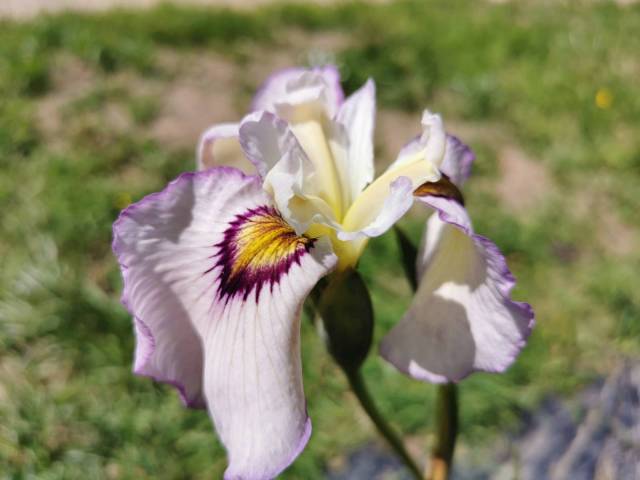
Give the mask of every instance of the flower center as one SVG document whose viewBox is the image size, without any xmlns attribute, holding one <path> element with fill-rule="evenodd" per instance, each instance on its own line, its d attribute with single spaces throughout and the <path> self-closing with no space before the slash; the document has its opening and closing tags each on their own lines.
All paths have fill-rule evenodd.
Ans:
<svg viewBox="0 0 640 480">
<path fill-rule="evenodd" d="M 271 288 L 286 274 L 294 263 L 299 264 L 302 257 L 310 251 L 316 239 L 304 235 L 299 236 L 282 218 L 277 210 L 268 206 L 261 206 L 237 215 L 225 231 L 223 241 L 215 245 L 219 250 L 214 256 L 218 261 L 207 273 L 218 267 L 221 269 L 218 297 L 227 301 L 237 295 L 241 295 L 245 301 L 255 289 L 256 303 L 263 287 L 267 285 Z"/>
</svg>

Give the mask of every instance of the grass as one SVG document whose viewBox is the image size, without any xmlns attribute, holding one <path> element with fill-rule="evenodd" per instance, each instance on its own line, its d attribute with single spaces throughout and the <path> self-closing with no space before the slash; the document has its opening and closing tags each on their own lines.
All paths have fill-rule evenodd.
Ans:
<svg viewBox="0 0 640 480">
<path fill-rule="evenodd" d="M 281 33 L 293 28 L 309 32 L 344 32 L 351 40 L 337 56 L 347 90 L 356 89 L 369 75 L 376 78 L 381 106 L 414 111 L 426 106 L 482 132 L 470 141 L 479 155 L 474 177 L 464 192 L 477 229 L 500 245 L 520 283 L 513 294 L 534 304 L 539 322 L 527 348 L 506 375 L 475 375 L 461 384 L 463 442 L 471 446 L 487 444 L 487 437 L 512 428 L 548 394 L 569 394 L 608 369 L 623 355 L 637 356 L 640 351 L 640 295 L 635 287 L 640 258 L 637 242 L 621 254 L 601 239 L 605 216 L 614 215 L 628 232 L 640 227 L 636 206 L 640 203 L 640 139 L 633 132 L 640 119 L 640 97 L 637 90 L 640 8 L 601 2 L 550 5 L 523 2 L 494 4 L 438 1 L 366 6 L 356 3 L 336 7 L 276 6 L 248 13 L 169 7 L 134 13 L 124 11 L 95 15 L 61 14 L 24 23 L 1 22 L 0 36 L 0 260 L 0 478 L 217 478 L 226 462 L 205 412 L 184 410 L 172 389 L 130 374 L 133 340 L 129 316 L 120 305 L 121 278 L 110 250 L 111 224 L 123 206 L 163 187 L 171 178 L 193 166 L 191 150 L 169 148 L 145 133 L 160 111 L 161 99 L 114 85 L 116 76 L 129 72 L 149 81 L 177 75 L 159 61 L 167 49 L 183 54 L 215 50 L 241 67 L 260 62 L 252 47 L 257 44 L 286 49 Z M 315 432 L 308 448 L 283 478 L 320 478 L 329 460 L 372 438 L 374 434 L 307 321 L 302 328 L 305 386 Z M 382 410 L 405 432 L 425 440 L 431 428 L 434 387 L 407 380 L 371 354 L 364 370 Z M 393 234 L 372 241 L 361 267 L 372 292 L 376 314 L 376 341 L 396 322 L 410 301 L 410 288 L 403 278 Z M 515 144 L 548 171 L 555 187 L 533 208 L 517 213 L 496 194 L 499 149 L 506 143 Z M 39 121 L 38 108 L 54 91 L 54 77 L 62 56 L 76 58 L 95 74 L 95 84 L 87 95 L 61 106 L 68 127 L 58 149 Z M 114 105 L 120 106 L 131 128 L 112 128 L 95 116 Z M 413 215 L 403 222 L 406 230 L 417 240 L 423 223 Z M 598 105 L 596 95 L 605 90 L 612 103 Z M 250 78 L 253 88 L 263 79 Z"/>
</svg>

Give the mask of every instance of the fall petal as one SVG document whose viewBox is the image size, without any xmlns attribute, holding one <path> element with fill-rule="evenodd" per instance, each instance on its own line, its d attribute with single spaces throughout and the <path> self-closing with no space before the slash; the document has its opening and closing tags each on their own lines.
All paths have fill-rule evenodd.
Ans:
<svg viewBox="0 0 640 480">
<path fill-rule="evenodd" d="M 417 264 L 419 286 L 408 312 L 383 340 L 380 349 L 382 356 L 402 371 L 415 378 L 436 383 L 460 380 L 474 371 L 501 372 L 510 366 L 524 346 L 534 324 L 533 309 L 527 304 L 511 300 L 510 293 L 515 281 L 496 245 L 486 238 L 474 233 L 466 210 L 454 200 L 430 196 L 418 199 L 436 211 L 429 220 Z"/>
<path fill-rule="evenodd" d="M 302 247 L 303 253 L 284 269 L 279 267 L 274 274 L 280 276 L 278 282 L 264 288 L 229 294 L 224 292 L 212 310 L 224 320 L 210 325 L 204 334 L 205 348 L 204 387 L 210 411 L 218 432 L 229 453 L 229 466 L 224 477 L 231 479 L 269 479 L 274 477 L 290 464 L 303 449 L 311 433 L 311 425 L 304 400 L 300 359 L 300 313 L 303 301 L 319 278 L 332 268 L 336 260 L 327 243 L 318 241 L 313 247 Z M 212 276 L 221 274 L 213 270 Z"/>
<path fill-rule="evenodd" d="M 235 169 L 213 168 L 193 174 L 183 174 L 162 192 L 149 196 L 125 210 L 114 226 L 114 249 L 123 270 L 125 303 L 135 318 L 138 343 L 136 362 L 165 381 L 184 385 L 187 397 L 200 402 L 204 400 L 230 458 L 225 478 L 252 479 L 272 478 L 289 465 L 301 451 L 311 433 L 303 394 L 299 347 L 299 316 L 302 303 L 317 280 L 334 266 L 336 260 L 326 242 L 296 235 L 273 206 L 258 177 L 247 177 Z"/>
</svg>

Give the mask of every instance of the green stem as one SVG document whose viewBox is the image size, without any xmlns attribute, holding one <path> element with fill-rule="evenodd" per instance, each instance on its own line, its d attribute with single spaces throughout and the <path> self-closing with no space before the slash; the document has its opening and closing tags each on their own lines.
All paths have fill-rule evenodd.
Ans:
<svg viewBox="0 0 640 480">
<path fill-rule="evenodd" d="M 421 470 L 406 450 L 401 439 L 386 421 L 377 408 L 364 382 L 364 380 L 359 369 L 354 371 L 344 371 L 347 377 L 351 388 L 358 399 L 362 407 L 376 427 L 378 431 L 387 442 L 392 449 L 399 457 L 417 480 L 422 480 L 423 476 Z"/>
<path fill-rule="evenodd" d="M 433 450 L 430 465 L 430 472 L 428 476 L 429 480 L 447 480 L 451 474 L 452 464 L 458 428 L 458 399 L 457 386 L 452 383 L 438 386 L 436 411 L 438 422 L 437 439 L 436 444 Z"/>
</svg>

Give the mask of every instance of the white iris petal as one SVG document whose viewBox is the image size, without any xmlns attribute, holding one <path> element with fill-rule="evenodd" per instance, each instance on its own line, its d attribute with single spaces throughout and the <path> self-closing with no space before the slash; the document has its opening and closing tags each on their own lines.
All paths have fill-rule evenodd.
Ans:
<svg viewBox="0 0 640 480">
<path fill-rule="evenodd" d="M 313 236 L 328 236 L 339 258 L 341 267 L 354 266 L 369 238 L 383 234 L 409 209 L 413 201 L 413 190 L 425 182 L 437 181 L 441 177 L 438 168 L 444 158 L 446 138 L 440 117 L 425 110 L 422 119 L 424 132 L 415 149 L 405 152 L 377 179 L 373 180 L 373 134 L 375 111 L 375 87 L 371 79 L 336 109 L 336 102 L 331 93 L 333 89 L 321 71 L 307 71 L 288 80 L 279 99 L 269 107 L 282 123 L 275 128 L 256 124 L 256 113 L 242 121 L 241 140 L 249 157 L 258 152 L 273 152 L 260 163 L 269 166 L 268 172 L 263 172 L 265 190 L 271 193 L 284 218 L 293 226 L 298 234 L 306 233 Z M 292 136 L 296 139 L 295 146 L 291 141 L 268 140 L 269 135 Z M 265 144 L 264 148 L 250 148 L 252 141 Z M 266 148 L 277 144 L 280 150 Z"/>
</svg>

